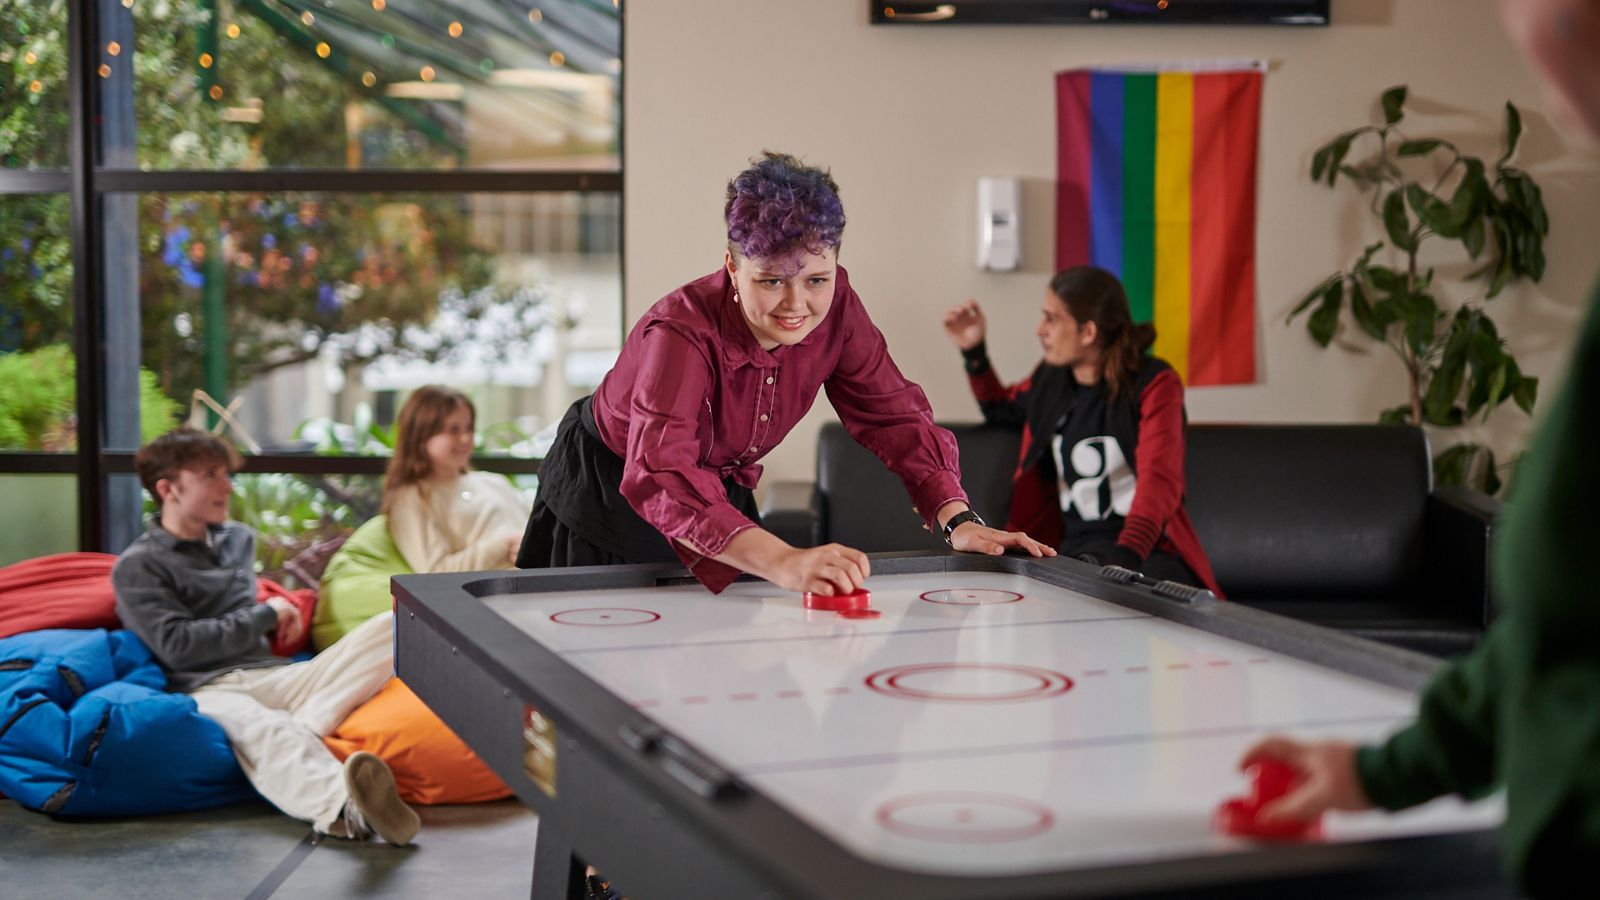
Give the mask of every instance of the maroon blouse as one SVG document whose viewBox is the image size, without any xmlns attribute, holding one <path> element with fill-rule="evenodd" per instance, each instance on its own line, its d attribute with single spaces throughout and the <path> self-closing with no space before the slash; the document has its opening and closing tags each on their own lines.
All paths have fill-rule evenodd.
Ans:
<svg viewBox="0 0 1600 900">
<path fill-rule="evenodd" d="M 920 515 L 937 532 L 936 511 L 948 502 L 967 500 L 960 483 L 957 445 L 951 433 L 934 425 L 925 392 L 902 375 L 889 357 L 883 336 L 869 318 L 843 267 L 838 267 L 832 306 L 823 321 L 799 344 L 763 350 L 734 301 L 731 279 L 725 268 L 685 285 L 654 304 L 628 335 L 618 360 L 594 394 L 593 411 L 603 441 L 625 461 L 620 491 L 641 517 L 661 532 L 698 579 L 714 592 L 724 589 L 740 572 L 710 558 L 723 552 L 736 533 L 756 525 L 729 503 L 721 480 L 727 476 L 753 489 L 763 468 L 756 462 L 773 449 L 813 405 L 818 389 L 823 387 L 848 432 L 899 476 Z M 701 552 L 692 552 L 676 540 L 683 537 Z"/>
</svg>

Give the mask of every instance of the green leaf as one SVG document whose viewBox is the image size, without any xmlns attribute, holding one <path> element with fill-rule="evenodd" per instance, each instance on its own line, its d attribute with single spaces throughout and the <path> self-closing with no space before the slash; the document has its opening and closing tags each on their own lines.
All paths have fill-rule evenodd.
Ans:
<svg viewBox="0 0 1600 900">
<path fill-rule="evenodd" d="M 1434 471 L 1436 483 L 1440 485 L 1465 485 L 1473 461 L 1481 446 L 1473 443 L 1464 443 L 1452 446 L 1434 458 Z"/>
<path fill-rule="evenodd" d="M 1462 328 L 1453 326 L 1438 364 L 1429 380 L 1423 404 L 1425 418 L 1433 424 L 1444 424 L 1461 392 L 1466 374 L 1470 334 Z"/>
<path fill-rule="evenodd" d="M 1405 290 L 1405 280 L 1404 276 L 1386 267 L 1380 266 L 1370 266 L 1365 271 L 1367 279 L 1377 290 L 1391 294 Z"/>
<path fill-rule="evenodd" d="M 1431 152 L 1444 142 L 1438 139 L 1425 139 L 1401 142 L 1396 154 L 1401 157 L 1423 156 Z"/>
<path fill-rule="evenodd" d="M 1452 225 L 1458 234 L 1462 233 L 1470 222 L 1482 216 L 1490 191 L 1483 164 L 1476 158 L 1468 157 L 1464 159 L 1465 172 L 1449 204 Z"/>
<path fill-rule="evenodd" d="M 1405 202 L 1401 189 L 1395 189 L 1388 194 L 1383 204 L 1383 218 L 1385 227 L 1391 242 L 1400 249 L 1409 252 L 1416 250 L 1416 241 L 1411 232 L 1411 225 L 1405 210 Z"/>
<path fill-rule="evenodd" d="M 1415 183 L 1408 183 L 1405 187 L 1405 194 L 1407 201 L 1423 225 L 1441 236 L 1453 238 L 1459 237 L 1460 231 L 1458 226 L 1454 223 L 1450 207 L 1436 196 Z"/>
<path fill-rule="evenodd" d="M 1311 176 L 1314 182 L 1321 181 L 1324 173 L 1327 169 L 1332 150 L 1332 143 L 1318 149 L 1314 155 L 1311 170 Z"/>
<path fill-rule="evenodd" d="M 1381 341 L 1385 335 L 1387 323 L 1379 320 L 1368 298 L 1360 280 L 1352 280 L 1349 287 L 1352 316 L 1360 327 L 1373 339 Z"/>
<path fill-rule="evenodd" d="M 1391 126 L 1399 122 L 1403 117 L 1403 108 L 1407 95 L 1408 90 L 1406 86 L 1402 85 L 1387 89 L 1380 98 L 1386 123 Z"/>
<path fill-rule="evenodd" d="M 1474 217 L 1467 224 L 1463 231 L 1462 239 L 1470 257 L 1475 260 L 1480 256 L 1486 243 L 1486 228 L 1482 217 Z"/>
<path fill-rule="evenodd" d="M 1335 332 L 1343 298 L 1344 283 L 1341 279 L 1330 282 L 1323 294 L 1322 302 L 1308 321 L 1308 330 L 1315 341 L 1322 347 L 1328 346 Z"/>
<path fill-rule="evenodd" d="M 1361 133 L 1361 128 L 1346 133 L 1337 138 L 1329 146 L 1329 155 L 1327 159 L 1327 182 L 1330 187 L 1334 186 L 1336 178 L 1344 159 L 1348 153 L 1354 139 Z"/>
<path fill-rule="evenodd" d="M 1330 282 L 1337 276 L 1333 276 L 1311 290 L 1294 308 L 1290 313 L 1287 320 L 1291 321 L 1325 294 Z"/>
<path fill-rule="evenodd" d="M 1498 466 L 1492 449 L 1484 447 L 1485 462 L 1484 477 L 1481 490 L 1492 496 L 1498 493 L 1503 485 L 1498 473 Z"/>
<path fill-rule="evenodd" d="M 1508 378 L 1510 374 L 1508 360 L 1502 359 L 1501 364 L 1495 367 L 1489 376 L 1488 389 L 1488 401 L 1487 406 L 1491 410 L 1500 403 L 1505 394 Z"/>
<path fill-rule="evenodd" d="M 1384 409 L 1379 416 L 1379 424 L 1411 424 L 1411 407 L 1405 404 Z"/>
<path fill-rule="evenodd" d="M 1522 131 L 1521 117 L 1519 111 L 1510 101 L 1505 104 L 1506 112 L 1506 124 L 1507 142 L 1505 151 L 1498 161 L 1497 165 L 1504 164 L 1515 152 L 1519 143 Z"/>
<path fill-rule="evenodd" d="M 1406 323 L 1406 336 L 1413 352 L 1417 357 L 1425 356 L 1435 337 L 1437 323 L 1440 313 L 1433 296 L 1423 293 L 1418 293 L 1405 296 L 1403 312 Z"/>
<path fill-rule="evenodd" d="M 1518 407 L 1525 413 L 1531 415 L 1536 401 L 1539 378 L 1531 376 L 1523 376 L 1513 393 L 1513 397 Z"/>
</svg>

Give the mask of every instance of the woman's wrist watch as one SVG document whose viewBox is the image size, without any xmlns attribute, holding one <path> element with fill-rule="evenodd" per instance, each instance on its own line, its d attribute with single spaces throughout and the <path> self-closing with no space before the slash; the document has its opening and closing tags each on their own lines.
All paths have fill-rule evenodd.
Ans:
<svg viewBox="0 0 1600 900">
<path fill-rule="evenodd" d="M 959 526 L 968 522 L 973 522 L 982 527 L 987 527 L 987 524 L 979 514 L 971 509 L 967 509 L 957 513 L 943 524 L 943 535 L 947 545 L 953 546 L 952 538 L 954 530 Z"/>
</svg>

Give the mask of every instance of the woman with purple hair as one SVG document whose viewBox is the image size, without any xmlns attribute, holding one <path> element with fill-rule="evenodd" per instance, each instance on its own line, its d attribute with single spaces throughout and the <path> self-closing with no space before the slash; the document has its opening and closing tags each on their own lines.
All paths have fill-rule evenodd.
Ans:
<svg viewBox="0 0 1600 900">
<path fill-rule="evenodd" d="M 729 183 L 725 211 L 728 241 L 723 266 L 658 300 L 628 335 L 618 361 L 595 392 L 569 409 L 543 465 L 537 496 L 517 561 L 524 568 L 680 561 L 708 588 L 719 593 L 743 570 L 789 590 L 831 595 L 859 590 L 871 569 L 864 553 L 837 544 L 796 549 L 760 527 L 753 496 L 762 458 L 774 449 L 824 390 L 850 434 L 898 475 L 927 526 L 960 550 L 998 555 L 1013 547 L 1041 557 L 1055 552 L 1021 533 L 992 529 L 967 507 L 953 435 L 934 425 L 926 395 L 899 372 L 837 259 L 845 218 L 837 187 L 829 173 L 787 155 L 766 153 Z"/>
</svg>

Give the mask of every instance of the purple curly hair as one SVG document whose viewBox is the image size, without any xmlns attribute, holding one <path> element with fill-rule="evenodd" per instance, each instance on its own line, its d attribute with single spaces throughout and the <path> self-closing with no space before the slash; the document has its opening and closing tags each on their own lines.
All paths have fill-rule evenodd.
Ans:
<svg viewBox="0 0 1600 900">
<path fill-rule="evenodd" d="M 788 258 L 800 252 L 821 253 L 828 248 L 839 249 L 846 220 L 836 184 L 827 170 L 806 165 L 791 155 L 765 151 L 751 166 L 728 183 L 725 215 L 730 252 L 741 258 Z"/>
</svg>

